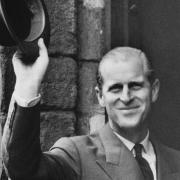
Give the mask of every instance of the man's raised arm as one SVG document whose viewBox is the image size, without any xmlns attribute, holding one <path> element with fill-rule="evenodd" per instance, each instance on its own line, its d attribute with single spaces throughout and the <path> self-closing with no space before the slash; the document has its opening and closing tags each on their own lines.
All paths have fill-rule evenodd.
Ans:
<svg viewBox="0 0 180 180">
<path fill-rule="evenodd" d="M 6 171 L 11 179 L 30 180 L 37 179 L 41 180 L 52 179 L 50 180 L 61 179 L 68 179 L 72 177 L 76 179 L 78 173 L 73 170 L 69 165 L 76 161 L 72 157 L 67 155 L 72 153 L 70 152 L 66 153 L 68 150 L 64 151 L 62 144 L 62 148 L 58 148 L 46 153 L 42 153 L 40 146 L 39 133 L 40 135 L 40 119 L 39 100 L 40 98 L 39 91 L 41 83 L 48 66 L 49 60 L 47 50 L 44 44 L 43 39 L 38 40 L 39 52 L 39 56 L 33 64 L 24 64 L 21 60 L 21 54 L 18 52 L 15 53 L 13 57 L 13 64 L 14 70 L 16 77 L 16 82 L 14 91 L 10 105 L 8 115 L 4 129 L 2 144 L 3 161 L 4 161 Z M 74 150 L 73 145 L 69 142 L 68 148 Z M 76 152 L 71 152 L 77 154 Z M 68 177 L 65 175 L 68 174 Z"/>
</svg>

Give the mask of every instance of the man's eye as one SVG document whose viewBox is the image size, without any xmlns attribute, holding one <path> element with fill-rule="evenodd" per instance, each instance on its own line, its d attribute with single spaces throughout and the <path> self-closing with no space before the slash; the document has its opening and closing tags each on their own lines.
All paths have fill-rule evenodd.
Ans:
<svg viewBox="0 0 180 180">
<path fill-rule="evenodd" d="M 110 90 L 112 91 L 110 92 L 114 93 L 118 93 L 122 90 L 119 88 L 114 88 Z"/>
<path fill-rule="evenodd" d="M 134 83 L 130 85 L 129 84 L 129 88 L 133 90 L 140 90 L 143 86 L 143 84 L 141 83 Z"/>
<path fill-rule="evenodd" d="M 118 93 L 122 91 L 123 87 L 124 86 L 120 84 L 116 84 L 112 86 L 109 88 L 109 91 L 112 93 Z"/>
</svg>

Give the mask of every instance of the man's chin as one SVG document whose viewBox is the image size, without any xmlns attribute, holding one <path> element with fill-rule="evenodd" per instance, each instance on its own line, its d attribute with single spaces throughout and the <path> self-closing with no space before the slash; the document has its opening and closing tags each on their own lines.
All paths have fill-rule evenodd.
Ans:
<svg viewBox="0 0 180 180">
<path fill-rule="evenodd" d="M 140 123 L 140 120 L 139 119 L 129 118 L 127 119 L 125 119 L 117 124 L 119 124 L 119 127 L 124 128 L 131 129 L 134 128 L 132 129 L 139 127 Z"/>
<path fill-rule="evenodd" d="M 125 129 L 125 128 L 129 129 L 136 128 L 142 125 L 141 121 L 142 117 L 138 114 L 134 115 L 125 116 L 121 114 L 118 117 L 118 115 L 111 118 L 111 120 L 110 120 L 112 124 L 116 125 L 114 126 L 119 126 L 116 128 L 121 128 Z"/>
</svg>

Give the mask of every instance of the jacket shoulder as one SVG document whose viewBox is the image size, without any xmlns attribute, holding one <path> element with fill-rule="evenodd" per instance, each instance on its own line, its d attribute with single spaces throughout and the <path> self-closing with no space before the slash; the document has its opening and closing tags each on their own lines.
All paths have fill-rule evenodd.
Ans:
<svg viewBox="0 0 180 180">
<path fill-rule="evenodd" d="M 168 166 L 174 169 L 175 171 L 175 169 L 180 172 L 180 151 L 175 149 L 162 144 L 159 144 L 159 149 L 157 153 L 157 156 L 160 161 L 165 163 L 169 165 Z"/>
<path fill-rule="evenodd" d="M 82 147 L 85 150 L 86 149 L 90 146 L 97 146 L 99 143 L 98 133 L 96 133 L 89 135 L 85 135 L 69 137 L 63 137 L 56 141 L 54 145 L 51 148 L 51 150 L 55 148 L 63 149 L 67 151 L 74 152 L 73 155 L 76 151 L 76 153 L 80 151 L 81 151 Z"/>
<path fill-rule="evenodd" d="M 160 148 L 166 155 L 172 156 L 176 158 L 180 159 L 180 150 L 178 150 L 163 144 L 162 145 L 161 143 Z"/>
</svg>

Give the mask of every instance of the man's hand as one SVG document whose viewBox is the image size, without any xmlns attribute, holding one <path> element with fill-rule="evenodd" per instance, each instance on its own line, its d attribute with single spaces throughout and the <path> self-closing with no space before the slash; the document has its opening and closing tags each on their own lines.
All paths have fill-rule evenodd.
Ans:
<svg viewBox="0 0 180 180">
<path fill-rule="evenodd" d="M 42 38 L 38 40 L 39 52 L 39 56 L 33 64 L 28 64 L 28 65 L 23 63 L 20 58 L 21 54 L 18 52 L 15 53 L 13 57 L 13 65 L 16 77 L 16 81 L 15 90 L 18 95 L 22 98 L 27 100 L 36 97 L 39 93 L 40 86 L 48 66 L 49 61 L 47 49 Z"/>
</svg>

